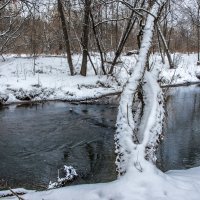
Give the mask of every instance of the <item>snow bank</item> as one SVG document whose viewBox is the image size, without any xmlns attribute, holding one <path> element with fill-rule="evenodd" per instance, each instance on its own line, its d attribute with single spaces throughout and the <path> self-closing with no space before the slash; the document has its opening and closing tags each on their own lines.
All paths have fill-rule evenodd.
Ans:
<svg viewBox="0 0 200 200">
<path fill-rule="evenodd" d="M 192 54 L 188 55 L 186 54 L 176 53 L 172 55 L 175 67 L 175 69 L 169 69 L 168 63 L 166 59 L 166 65 L 162 65 L 161 72 L 159 78 L 162 84 L 162 85 L 181 84 L 187 83 L 196 82 L 200 81 L 197 77 L 196 75 L 200 73 L 200 66 L 197 65 L 197 54 Z M 161 59 L 157 57 L 157 61 Z"/>
<path fill-rule="evenodd" d="M 100 97 L 110 93 L 112 94 L 121 91 L 121 87 L 119 87 L 117 82 L 111 77 L 103 76 L 95 76 L 92 68 L 89 68 L 88 75 L 87 77 L 83 77 L 79 75 L 74 76 L 70 76 L 66 60 L 66 58 L 62 57 L 39 57 L 36 59 L 35 74 L 33 72 L 33 58 L 24 57 L 20 58 L 20 57 L 7 56 L 5 62 L 0 62 L 0 103 L 4 104 L 9 103 L 25 101 L 60 100 L 66 100 L 70 101 L 77 100 L 85 100 Z M 80 67 L 80 61 L 79 55 L 74 55 L 73 58 L 75 63 L 77 63 L 76 71 L 78 71 Z M 98 65 L 98 59 L 97 62 Z"/>
<path fill-rule="evenodd" d="M 187 170 L 170 171 L 164 174 L 157 169 L 151 166 L 153 165 L 149 166 L 155 173 L 148 173 L 148 171 L 141 173 L 136 176 L 131 171 L 124 176 L 120 178 L 120 179 L 110 183 L 85 185 L 71 186 L 58 189 L 40 192 L 35 192 L 31 191 L 27 194 L 22 196 L 24 199 L 31 200 L 69 200 L 131 200 L 199 200 L 200 194 L 200 167 Z M 2 199 L 19 199 L 16 197 L 8 197 Z"/>
</svg>

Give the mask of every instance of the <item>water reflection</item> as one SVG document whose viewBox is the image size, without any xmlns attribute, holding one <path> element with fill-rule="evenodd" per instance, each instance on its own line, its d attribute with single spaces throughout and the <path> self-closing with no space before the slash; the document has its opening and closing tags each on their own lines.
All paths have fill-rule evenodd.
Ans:
<svg viewBox="0 0 200 200">
<path fill-rule="evenodd" d="M 167 104 L 167 124 L 165 130 L 165 138 L 162 144 L 160 151 L 159 165 L 161 169 L 165 171 L 173 169 L 183 169 L 198 166 L 200 165 L 200 121 L 199 123 L 200 115 L 200 86 L 193 86 L 191 87 L 186 87 L 172 88 L 170 91 L 170 96 L 169 100 Z"/>
<path fill-rule="evenodd" d="M 116 176 L 114 160 L 115 160 L 113 135 L 115 131 L 115 124 L 117 108 L 107 105 L 74 105 L 63 103 L 45 103 L 44 105 L 14 106 L 9 106 L 8 109 L 0 109 L 0 179 L 8 180 L 8 184 L 13 187 L 20 187 L 41 189 L 40 186 L 46 186 L 50 180 L 54 181 L 57 176 L 57 169 L 59 169 L 64 165 L 72 165 L 80 176 L 73 184 L 103 182 L 114 180 Z"/>
</svg>

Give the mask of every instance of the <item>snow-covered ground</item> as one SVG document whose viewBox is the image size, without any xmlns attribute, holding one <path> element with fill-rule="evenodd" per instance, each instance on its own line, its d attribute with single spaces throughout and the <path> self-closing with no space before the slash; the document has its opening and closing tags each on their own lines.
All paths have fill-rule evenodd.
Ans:
<svg viewBox="0 0 200 200">
<path fill-rule="evenodd" d="M 161 81 L 163 85 L 178 84 L 200 81 L 196 76 L 196 75 L 200 73 L 200 66 L 197 65 L 197 54 L 192 54 L 188 55 L 186 54 L 176 53 L 172 55 L 172 57 L 175 67 L 175 69 L 169 69 L 167 62 L 167 60 L 165 57 L 166 63 L 166 65 L 163 65 L 163 67 L 160 74 L 160 81 Z"/>
<path fill-rule="evenodd" d="M 97 184 L 92 184 L 72 186 L 51 190 L 41 192 L 29 191 L 22 189 L 17 189 L 13 191 L 23 193 L 28 193 L 22 197 L 27 200 L 90 200 L 199 200 L 200 196 L 200 167 L 184 170 L 170 171 L 165 174 L 160 171 L 151 165 L 147 164 L 148 168 L 140 174 L 129 171 L 124 176 L 117 180 L 109 183 Z M 9 191 L 3 191 L 5 192 L 0 192 L 0 196 L 12 193 Z M 16 197 L 6 197 L 5 199 L 19 199 Z"/>
<path fill-rule="evenodd" d="M 0 61 L 0 94 L 1 98 L 0 100 L 4 103 L 8 103 L 17 102 L 25 100 L 31 100 L 35 101 L 42 100 L 63 100 L 86 99 L 92 96 L 99 96 L 107 93 L 111 93 L 115 92 L 119 90 L 116 84 L 111 85 L 112 79 L 105 76 L 95 76 L 91 67 L 89 67 L 88 73 L 88 77 L 83 77 L 79 75 L 73 76 L 69 76 L 69 70 L 66 63 L 66 58 L 62 57 L 39 57 L 36 59 L 35 74 L 34 73 L 34 62 L 32 58 L 25 57 L 21 57 L 7 56 L 5 62 Z M 72 58 L 74 58 L 74 63 L 79 66 L 81 61 L 80 56 L 76 55 Z M 79 69 L 75 69 L 78 71 Z"/>
<path fill-rule="evenodd" d="M 54 56 L 41 56 L 36 58 L 35 73 L 33 73 L 34 65 L 34 61 L 32 58 L 25 56 L 18 57 L 14 55 L 5 55 L 6 61 L 0 60 L 0 102 L 8 104 L 9 103 L 31 100 L 35 101 L 46 100 L 83 100 L 95 97 L 100 97 L 110 93 L 112 94 L 121 91 L 123 86 L 129 77 L 131 70 L 135 64 L 137 59 L 137 55 L 127 56 L 122 56 L 121 58 L 122 64 L 117 65 L 115 72 L 116 80 L 115 78 L 101 75 L 95 76 L 90 62 L 88 66 L 88 77 L 83 77 L 79 75 L 71 76 L 69 75 L 69 71 L 65 57 Z M 162 64 L 160 56 L 158 55 L 151 56 L 150 66 L 159 65 L 161 70 L 159 79 L 163 85 L 174 84 L 199 81 L 196 76 L 196 72 L 200 72 L 200 66 L 196 66 L 197 55 L 195 54 L 188 55 L 184 54 L 173 54 L 176 69 L 169 69 L 166 59 L 166 64 Z M 74 55 L 73 58 L 74 64 L 76 68 L 76 72 L 80 72 L 81 56 L 79 55 Z M 92 57 L 96 68 L 100 65 L 100 60 L 98 54 Z"/>
<path fill-rule="evenodd" d="M 134 69 L 135 64 L 137 60 L 137 55 L 121 57 L 123 64 L 117 65 L 115 73 L 115 78 L 101 75 L 95 76 L 91 66 L 89 66 L 88 77 L 83 77 L 76 75 L 71 78 L 66 62 L 66 58 L 60 57 L 38 57 L 36 60 L 36 74 L 33 73 L 33 59 L 26 57 L 22 57 L 6 56 L 6 62 L 0 61 L 0 94 L 2 103 L 6 103 L 19 102 L 25 100 L 80 100 L 89 99 L 94 96 L 99 97 L 109 93 L 114 93 L 121 92 L 124 85 L 130 76 L 130 69 Z M 138 172 L 135 167 L 129 167 L 127 166 L 137 164 L 136 156 L 129 156 L 128 159 L 133 157 L 135 159 L 130 159 L 126 166 L 127 172 L 117 180 L 109 183 L 72 186 L 58 189 L 40 192 L 28 191 L 21 189 L 14 190 L 17 192 L 28 193 L 23 195 L 23 199 L 40 200 L 59 200 L 63 199 L 72 200 L 149 200 L 200 200 L 200 167 L 184 170 L 170 171 L 166 173 L 162 172 L 149 162 L 140 158 L 141 172 Z M 191 55 L 177 54 L 174 56 L 176 69 L 169 69 L 167 64 L 162 64 L 159 55 L 151 56 L 151 61 L 150 66 L 156 66 L 154 70 L 159 73 L 159 79 L 163 85 L 174 84 L 178 84 L 188 82 L 195 82 L 199 80 L 196 77 L 200 67 L 196 65 L 196 54 Z M 145 78 L 147 82 L 152 83 L 157 90 L 155 92 L 150 92 L 151 88 L 151 84 L 145 86 L 147 98 L 146 101 L 150 108 L 145 111 L 150 117 L 147 119 L 142 119 L 148 122 L 148 126 L 140 126 L 143 132 L 155 131 L 159 125 L 153 122 L 157 120 L 150 120 L 156 118 L 161 121 L 160 116 L 155 110 L 160 109 L 156 101 L 160 90 L 159 89 L 149 73 Z M 143 136 L 143 141 L 142 145 L 133 146 L 136 154 L 139 150 L 143 151 L 144 143 L 154 139 L 147 134 Z M 76 70 L 78 73 L 81 60 L 79 55 L 75 55 L 73 59 L 76 66 Z M 10 194 L 12 191 L 2 191 L 0 196 Z M 99 57 L 95 56 L 95 66 L 99 65 Z M 13 197 L 7 197 L 4 199 L 19 199 L 15 196 Z M 154 101 L 147 101 L 150 95 Z"/>
</svg>

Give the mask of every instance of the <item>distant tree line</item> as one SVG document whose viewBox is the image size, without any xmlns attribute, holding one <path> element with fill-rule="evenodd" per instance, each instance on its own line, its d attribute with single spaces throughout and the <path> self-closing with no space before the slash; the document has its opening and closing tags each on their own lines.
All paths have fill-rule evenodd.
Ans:
<svg viewBox="0 0 200 200">
<path fill-rule="evenodd" d="M 67 59 L 70 69 L 71 75 L 74 75 L 73 63 L 71 55 L 75 53 L 82 53 L 82 61 L 81 74 L 85 76 L 87 72 L 87 62 L 91 63 L 96 74 L 98 73 L 92 61 L 92 54 L 98 52 L 101 59 L 101 73 L 106 74 L 112 74 L 115 66 L 122 52 L 126 53 L 132 50 L 138 50 L 140 47 L 140 43 L 143 36 L 143 30 L 147 15 L 155 0 L 60 0 L 0 0 L 0 56 L 6 53 L 25 54 L 29 54 L 32 56 L 36 56 L 40 54 L 67 54 Z M 151 52 L 160 52 L 162 56 L 167 55 L 171 67 L 174 67 L 169 53 L 178 52 L 188 53 L 199 52 L 199 30 L 200 26 L 199 17 L 199 12 L 200 4 L 199 0 L 191 0 L 189 6 L 188 3 L 180 0 L 168 0 L 162 8 L 157 21 L 154 33 L 154 38 Z M 114 56 L 112 60 L 106 55 L 112 51 Z"/>
</svg>

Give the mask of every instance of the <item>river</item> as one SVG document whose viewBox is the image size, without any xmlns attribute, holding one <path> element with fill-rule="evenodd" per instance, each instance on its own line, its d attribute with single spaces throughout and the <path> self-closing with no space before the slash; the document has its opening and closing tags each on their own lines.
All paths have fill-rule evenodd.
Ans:
<svg viewBox="0 0 200 200">
<path fill-rule="evenodd" d="M 50 181 L 55 181 L 59 171 L 64 165 L 73 166 L 77 171 L 79 177 L 70 184 L 80 184 L 87 183 L 108 182 L 116 179 L 114 145 L 115 124 L 117 113 L 117 105 L 75 105 L 67 103 L 53 102 L 42 104 L 24 105 L 1 107 L 0 113 L 0 189 L 4 189 L 8 186 L 13 188 L 17 187 L 21 187 L 40 190 L 45 189 Z M 196 85 L 197 86 L 170 88 L 166 110 L 167 117 L 164 132 L 164 140 L 161 145 L 158 154 L 158 167 L 165 171 L 176 169 L 184 169 L 200 165 L 200 86 Z"/>
<path fill-rule="evenodd" d="M 115 165 L 114 142 L 115 124 L 117 112 L 117 106 L 113 105 L 74 105 L 67 103 L 56 103 L 49 103 L 34 105 L 9 106 L 0 109 L 0 171 L 1 189 L 5 189 L 5 182 L 12 187 L 24 187 L 30 189 L 44 189 L 48 184 L 50 180 L 55 181 L 58 175 L 58 169 L 62 169 L 63 165 L 72 166 L 76 169 L 79 176 L 72 184 L 106 182 L 116 179 Z"/>
<path fill-rule="evenodd" d="M 166 121 L 166 126 L 164 129 L 164 140 L 161 145 L 159 153 L 159 165 L 162 170 L 165 171 L 176 169 L 187 169 L 193 167 L 200 166 L 200 85 L 194 85 L 196 86 L 171 88 L 169 91 L 167 104 L 166 109 L 167 120 Z"/>
</svg>

